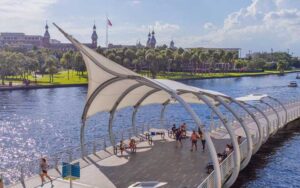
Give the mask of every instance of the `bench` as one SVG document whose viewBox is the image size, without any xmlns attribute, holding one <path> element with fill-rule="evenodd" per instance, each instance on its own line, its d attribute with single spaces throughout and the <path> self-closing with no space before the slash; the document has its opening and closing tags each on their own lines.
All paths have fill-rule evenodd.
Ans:
<svg viewBox="0 0 300 188">
<path fill-rule="evenodd" d="M 145 134 L 141 134 L 137 135 L 137 139 L 138 137 L 140 142 L 144 141 L 148 141 L 149 145 L 152 145 L 153 144 L 153 140 L 149 133 L 143 133 Z"/>
<path fill-rule="evenodd" d="M 163 131 L 155 131 L 157 132 L 152 131 L 151 134 L 151 136 L 160 135 L 162 139 L 165 139 L 165 132 Z"/>
</svg>

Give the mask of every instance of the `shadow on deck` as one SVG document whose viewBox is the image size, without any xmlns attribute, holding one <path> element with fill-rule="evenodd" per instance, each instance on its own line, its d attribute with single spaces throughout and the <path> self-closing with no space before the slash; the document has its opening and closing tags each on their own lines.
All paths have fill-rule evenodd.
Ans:
<svg viewBox="0 0 300 188">
<path fill-rule="evenodd" d="M 203 153 L 201 143 L 202 142 L 198 141 L 198 151 L 190 152 L 191 144 L 189 138 L 183 140 L 183 144 L 182 148 L 175 148 L 176 143 L 173 141 L 155 141 L 151 150 L 143 152 L 134 153 L 129 155 L 129 162 L 119 166 L 101 166 L 95 162 L 94 164 L 99 170 L 106 175 L 115 186 L 120 188 L 127 187 L 132 184 L 139 181 L 156 181 L 167 182 L 167 185 L 163 186 L 165 188 L 169 187 L 172 188 L 176 187 L 180 188 L 191 187 L 197 187 L 204 179 L 207 176 L 205 167 L 209 160 L 209 151 L 206 149 Z M 227 140 L 214 140 L 218 152 L 222 152 L 229 141 Z"/>
</svg>

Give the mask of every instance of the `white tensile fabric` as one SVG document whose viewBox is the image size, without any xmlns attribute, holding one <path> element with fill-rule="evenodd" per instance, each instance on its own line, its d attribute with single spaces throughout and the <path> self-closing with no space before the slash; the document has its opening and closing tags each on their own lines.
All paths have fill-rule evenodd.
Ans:
<svg viewBox="0 0 300 188">
<path fill-rule="evenodd" d="M 112 61 L 91 49 L 83 45 L 62 30 L 57 26 L 60 31 L 76 46 L 82 55 L 88 72 L 88 87 L 87 102 L 83 116 L 83 120 L 99 112 L 110 112 L 115 106 L 117 110 L 126 107 L 132 107 L 136 105 L 162 104 L 169 101 L 174 102 L 170 96 L 170 92 L 176 93 L 182 97 L 185 102 L 203 104 L 203 102 L 196 97 L 193 93 L 206 94 L 211 102 L 216 103 L 211 96 L 217 95 L 222 97 L 226 100 L 228 96 L 218 92 L 198 88 L 174 81 L 170 80 L 152 79 L 144 77 Z M 137 104 L 144 96 L 145 98 L 141 104 Z M 147 97 L 145 97 L 149 92 L 152 94 Z M 112 79 L 118 79 L 111 82 Z"/>
<path fill-rule="evenodd" d="M 237 98 L 236 99 L 236 100 L 245 102 L 248 101 L 259 101 L 263 99 L 264 98 L 268 97 L 268 95 L 264 94 L 251 94 L 249 95 Z"/>
</svg>

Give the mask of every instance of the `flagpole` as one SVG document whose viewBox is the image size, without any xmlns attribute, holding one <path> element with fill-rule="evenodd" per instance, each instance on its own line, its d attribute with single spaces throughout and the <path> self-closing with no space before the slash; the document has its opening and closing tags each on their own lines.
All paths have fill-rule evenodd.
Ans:
<svg viewBox="0 0 300 188">
<path fill-rule="evenodd" d="M 108 18 L 106 13 L 106 46 L 108 49 Z"/>
</svg>

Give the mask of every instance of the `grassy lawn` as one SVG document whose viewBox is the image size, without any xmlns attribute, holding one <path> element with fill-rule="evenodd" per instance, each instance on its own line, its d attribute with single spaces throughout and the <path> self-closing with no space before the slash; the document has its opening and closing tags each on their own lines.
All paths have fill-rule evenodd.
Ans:
<svg viewBox="0 0 300 188">
<path fill-rule="evenodd" d="M 213 78 L 231 77 L 250 76 L 261 75 L 276 74 L 280 73 L 277 71 L 265 71 L 265 72 L 243 73 L 203 73 L 205 74 L 199 73 L 193 74 L 181 72 L 163 73 L 159 73 L 156 78 L 163 79 L 171 79 L 175 80 L 182 79 Z M 70 78 L 68 81 L 68 75 L 67 71 L 63 71 L 54 75 L 54 81 L 53 83 L 49 83 L 49 75 L 43 75 L 45 76 L 39 75 L 37 77 L 37 84 L 40 85 L 55 85 L 76 84 L 85 84 L 88 82 L 87 77 L 87 72 L 84 72 L 83 76 L 77 74 L 75 71 L 70 71 Z M 18 78 L 12 77 L 10 77 L 5 81 L 7 85 L 9 81 L 13 81 L 13 85 L 18 85 L 22 84 L 22 80 Z M 139 73 L 144 76 L 148 76 L 151 77 L 149 73 L 145 71 Z M 30 77 L 29 75 L 29 81 L 30 79 L 32 83 L 35 83 L 35 79 L 33 75 L 31 75 Z M 292 70 L 294 71 L 285 71 L 286 73 L 290 72 L 294 72 L 297 70 Z"/>
<path fill-rule="evenodd" d="M 179 72 L 163 73 L 159 73 L 157 76 L 157 78 L 162 79 L 171 79 L 175 80 L 182 79 L 195 79 L 200 78 L 198 79 L 205 78 L 216 78 L 231 77 L 250 76 L 260 75 L 277 74 L 280 72 L 278 71 L 266 71 L 262 72 L 244 73 L 199 73 L 193 74 L 193 75 L 189 73 Z M 142 72 L 142 75 L 149 76 L 150 74 L 146 72 Z M 295 72 L 295 70 L 291 71 L 285 71 L 285 73 L 291 72 Z M 298 71 L 300 71 L 299 69 Z"/>
<path fill-rule="evenodd" d="M 76 75 L 78 74 L 74 71 L 70 71 L 70 77 L 68 80 L 68 73 L 67 71 L 63 71 L 54 75 L 53 83 L 50 83 L 49 80 L 49 75 L 43 75 L 45 76 L 39 75 L 37 75 L 37 84 L 40 85 L 55 85 L 74 84 L 83 84 L 87 83 L 87 74 L 85 71 L 83 75 Z M 12 77 L 7 80 L 6 79 L 6 84 L 8 84 L 8 81 L 12 81 L 14 86 L 15 85 L 22 84 L 22 80 L 17 78 Z M 28 79 L 31 80 L 31 83 L 35 83 L 35 79 L 33 75 L 30 75 Z"/>
</svg>

